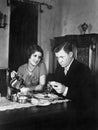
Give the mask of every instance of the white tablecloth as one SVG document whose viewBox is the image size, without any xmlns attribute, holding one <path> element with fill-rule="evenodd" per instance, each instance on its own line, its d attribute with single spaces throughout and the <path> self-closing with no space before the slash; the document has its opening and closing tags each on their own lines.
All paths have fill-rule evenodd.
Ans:
<svg viewBox="0 0 98 130">
<path fill-rule="evenodd" d="M 26 108 L 33 106 L 35 106 L 30 103 L 27 103 L 23 104 L 16 102 L 12 102 L 5 97 L 0 97 L 0 111 L 10 110 L 13 109 Z"/>
<path fill-rule="evenodd" d="M 0 111 L 10 110 L 22 108 L 26 108 L 34 106 L 45 106 L 45 104 L 40 104 L 42 103 L 36 105 L 29 103 L 24 103 L 24 104 L 16 102 L 13 102 L 9 100 L 5 97 L 0 97 Z M 65 103 L 69 101 L 70 100 L 66 99 L 64 100 L 55 100 L 50 102 L 50 104 L 48 104 L 48 105 L 52 104 L 65 102 Z M 47 106 L 47 102 L 46 104 Z"/>
</svg>

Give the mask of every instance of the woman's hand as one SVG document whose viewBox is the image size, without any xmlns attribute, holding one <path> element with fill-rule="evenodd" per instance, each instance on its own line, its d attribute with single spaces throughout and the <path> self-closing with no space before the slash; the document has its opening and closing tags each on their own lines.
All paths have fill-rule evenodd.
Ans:
<svg viewBox="0 0 98 130">
<path fill-rule="evenodd" d="M 43 89 L 43 85 L 39 85 L 41 84 L 38 85 L 32 90 L 37 91 L 42 91 Z"/>
<path fill-rule="evenodd" d="M 30 88 L 22 87 L 20 90 L 22 94 L 27 95 L 30 90 L 28 89 Z"/>
<path fill-rule="evenodd" d="M 17 72 L 13 71 L 12 70 L 11 75 L 12 80 L 15 76 L 16 74 L 17 76 Z"/>
</svg>

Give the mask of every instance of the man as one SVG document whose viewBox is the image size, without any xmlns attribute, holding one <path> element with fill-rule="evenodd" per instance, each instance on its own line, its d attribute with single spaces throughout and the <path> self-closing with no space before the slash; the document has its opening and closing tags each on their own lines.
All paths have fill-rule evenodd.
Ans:
<svg viewBox="0 0 98 130">
<path fill-rule="evenodd" d="M 87 113 L 88 111 L 91 112 L 94 107 L 94 103 L 95 89 L 95 85 L 94 79 L 92 75 L 91 71 L 88 66 L 85 65 L 77 61 L 74 57 L 73 49 L 73 45 L 72 44 L 68 42 L 64 42 L 64 43 L 54 49 L 55 55 L 58 61 L 59 65 L 56 70 L 54 75 L 54 79 L 51 80 L 54 80 L 49 82 L 49 83 L 53 88 L 55 91 L 61 95 L 62 95 L 71 100 L 80 111 L 80 113 L 82 112 Z"/>
</svg>

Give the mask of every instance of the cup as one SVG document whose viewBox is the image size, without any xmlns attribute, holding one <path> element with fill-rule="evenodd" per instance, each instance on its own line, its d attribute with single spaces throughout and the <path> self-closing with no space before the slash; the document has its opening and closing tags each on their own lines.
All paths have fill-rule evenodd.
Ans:
<svg viewBox="0 0 98 130">
<path fill-rule="evenodd" d="M 10 97 L 12 97 L 12 101 L 15 102 L 17 102 L 17 98 L 18 100 L 17 95 L 18 94 L 14 94 Z"/>
</svg>

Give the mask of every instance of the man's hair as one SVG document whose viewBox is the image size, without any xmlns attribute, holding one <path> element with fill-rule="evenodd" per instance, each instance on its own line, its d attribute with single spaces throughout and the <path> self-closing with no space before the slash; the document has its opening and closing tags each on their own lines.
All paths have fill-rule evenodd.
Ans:
<svg viewBox="0 0 98 130">
<path fill-rule="evenodd" d="M 56 53 L 60 51 L 62 48 L 65 52 L 70 53 L 68 52 L 73 51 L 73 45 L 69 42 L 65 41 L 67 42 L 64 42 L 55 48 L 54 51 Z"/>
<path fill-rule="evenodd" d="M 33 45 L 29 47 L 27 51 L 28 55 L 28 58 L 30 58 L 32 54 L 33 54 L 37 51 L 41 53 L 42 54 L 41 59 L 42 61 L 43 57 L 43 54 L 44 56 L 42 48 L 38 45 L 34 44 Z"/>
</svg>

